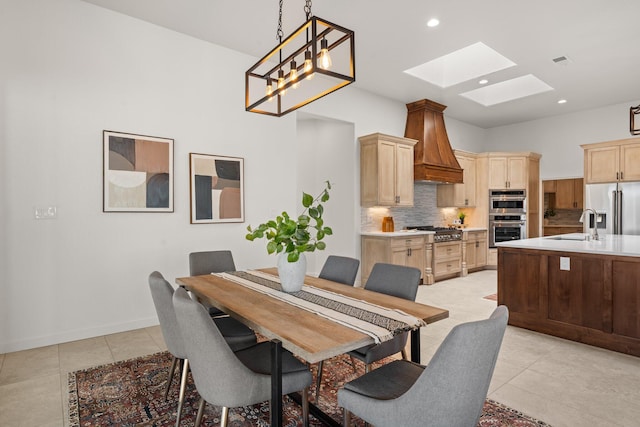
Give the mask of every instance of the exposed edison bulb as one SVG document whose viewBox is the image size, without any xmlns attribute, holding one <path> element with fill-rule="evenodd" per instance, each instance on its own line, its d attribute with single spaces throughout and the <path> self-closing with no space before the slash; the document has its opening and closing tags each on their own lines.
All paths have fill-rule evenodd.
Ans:
<svg viewBox="0 0 640 427">
<path fill-rule="evenodd" d="M 286 91 L 287 90 L 283 89 L 285 84 L 284 73 L 282 69 L 281 68 L 278 72 L 278 80 L 277 87 L 280 91 L 280 95 L 284 96 L 286 92 Z"/>
<path fill-rule="evenodd" d="M 313 65 L 311 57 L 311 53 L 308 49 L 307 51 L 305 51 L 304 72 L 306 75 L 306 79 L 309 80 L 313 78 L 314 74 Z"/>
<path fill-rule="evenodd" d="M 298 76 L 297 65 L 295 61 L 296 60 L 292 60 L 290 64 L 291 67 L 289 75 L 289 80 L 294 83 L 292 87 L 295 89 L 299 88 L 300 83 L 298 80 Z"/>
<path fill-rule="evenodd" d="M 273 83 L 271 78 L 267 78 L 266 95 L 267 96 L 269 97 L 268 101 L 271 102 L 273 98 Z"/>
<path fill-rule="evenodd" d="M 328 42 L 324 37 L 321 41 L 320 63 L 320 67 L 326 70 L 332 67 L 332 61 L 329 53 L 328 46 Z"/>
</svg>

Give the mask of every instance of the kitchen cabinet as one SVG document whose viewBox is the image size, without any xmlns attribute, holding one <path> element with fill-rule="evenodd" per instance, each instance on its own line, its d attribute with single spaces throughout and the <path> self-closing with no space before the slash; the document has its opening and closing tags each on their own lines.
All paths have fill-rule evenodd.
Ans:
<svg viewBox="0 0 640 427">
<path fill-rule="evenodd" d="M 527 186 L 527 158 L 524 156 L 497 156 L 489 155 L 489 189 L 525 189 Z"/>
<path fill-rule="evenodd" d="M 403 236 L 363 235 L 361 239 L 362 268 L 361 273 L 361 283 L 365 283 L 375 263 L 387 263 L 418 268 L 421 272 L 421 277 L 424 277 L 425 265 L 425 239 L 424 235 L 418 235 L 407 237 Z"/>
<path fill-rule="evenodd" d="M 485 267 L 487 263 L 487 231 L 481 230 L 483 231 L 472 231 L 464 232 L 463 237 L 463 275 L 472 270 L 480 269 Z"/>
<path fill-rule="evenodd" d="M 361 201 L 361 206 L 413 206 L 414 177 L 413 173 L 414 157 L 413 150 L 417 141 L 412 139 L 397 137 L 377 133 L 360 137 Z"/>
<path fill-rule="evenodd" d="M 566 179 L 556 180 L 555 203 L 555 209 L 583 209 L 583 204 L 584 180 L 580 177 L 575 179 Z"/>
<path fill-rule="evenodd" d="M 515 326 L 640 357 L 640 267 L 640 258 L 636 256 L 626 256 L 597 254 L 590 251 L 578 252 L 502 247 L 498 249 L 498 303 L 509 306 L 509 324 Z M 560 266 L 569 261 L 570 268 Z"/>
<path fill-rule="evenodd" d="M 584 167 L 586 184 L 616 182 L 625 182 L 640 181 L 640 137 L 630 139 L 600 143 L 580 145 L 584 150 Z"/>
<path fill-rule="evenodd" d="M 527 238 L 538 237 L 541 232 L 541 223 L 540 172 L 540 163 L 541 155 L 533 152 L 488 152 L 477 154 L 476 165 L 476 172 L 477 182 L 476 187 L 478 196 L 475 209 L 471 216 L 470 226 L 488 228 L 489 208 L 488 194 L 490 189 L 504 189 L 508 185 L 510 189 L 524 189 L 526 193 L 527 211 L 526 216 Z M 497 250 L 490 247 L 487 253 L 487 265 L 495 266 L 497 262 Z"/>
<path fill-rule="evenodd" d="M 556 191 L 556 181 L 554 180 L 547 180 L 543 181 L 543 192 L 546 193 L 555 193 Z"/>
<path fill-rule="evenodd" d="M 450 242 L 445 242 L 435 243 L 433 246 L 433 275 L 435 280 L 456 275 L 462 272 L 462 243 L 459 241 L 454 241 Z"/>
<path fill-rule="evenodd" d="M 437 188 L 437 207 L 475 207 L 476 203 L 476 154 L 466 152 L 459 150 L 454 150 L 455 157 L 463 170 L 463 184 L 439 184 Z"/>
</svg>

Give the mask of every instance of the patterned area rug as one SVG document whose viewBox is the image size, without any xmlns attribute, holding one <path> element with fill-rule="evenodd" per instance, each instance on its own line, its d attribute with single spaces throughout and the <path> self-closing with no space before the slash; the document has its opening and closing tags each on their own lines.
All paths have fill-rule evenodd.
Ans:
<svg viewBox="0 0 640 427">
<path fill-rule="evenodd" d="M 162 399 L 172 358 L 168 351 L 151 355 L 74 372 L 69 374 L 70 427 L 134 426 L 173 426 L 175 422 L 179 385 L 176 373 L 167 401 Z M 358 363 L 355 374 L 346 356 L 341 356 L 325 362 L 319 407 L 340 422 L 342 417 L 341 409 L 337 407 L 336 397 L 337 389 L 350 380 L 364 373 L 364 367 Z M 482 427 L 519 427 L 548 426 L 548 424 L 534 419 L 494 401 L 487 400 L 483 409 L 483 413 L 478 425 Z M 269 426 L 269 403 L 230 409 L 229 427 Z M 190 426 L 194 424 L 199 397 L 190 377 L 183 409 L 181 425 Z M 284 427 L 301 427 L 301 408 L 286 396 L 284 404 Z M 219 426 L 220 409 L 207 404 L 203 426 Z M 313 427 L 324 425 L 311 416 L 310 423 Z M 315 386 L 311 386 L 310 395 L 311 400 L 315 395 Z M 355 419 L 355 425 L 362 426 L 361 420 Z"/>
</svg>

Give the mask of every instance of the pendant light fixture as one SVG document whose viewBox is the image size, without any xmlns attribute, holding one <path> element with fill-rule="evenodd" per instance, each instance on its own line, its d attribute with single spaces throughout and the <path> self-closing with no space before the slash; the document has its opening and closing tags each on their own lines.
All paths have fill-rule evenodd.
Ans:
<svg viewBox="0 0 640 427">
<path fill-rule="evenodd" d="M 245 73 L 245 107 L 247 111 L 276 116 L 282 116 L 341 88 L 355 81 L 355 61 L 354 32 L 325 20 L 311 15 L 311 0 L 306 0 L 304 9 L 306 16 L 306 22 L 283 41 L 282 12 L 283 0 L 279 0 L 279 14 L 277 34 L 280 43 Z"/>
</svg>

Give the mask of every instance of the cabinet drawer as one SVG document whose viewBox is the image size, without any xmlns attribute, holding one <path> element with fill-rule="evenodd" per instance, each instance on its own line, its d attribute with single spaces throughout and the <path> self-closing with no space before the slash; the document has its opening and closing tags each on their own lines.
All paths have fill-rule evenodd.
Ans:
<svg viewBox="0 0 640 427">
<path fill-rule="evenodd" d="M 434 276 L 436 277 L 449 274 L 453 274 L 461 272 L 461 261 L 460 257 L 455 259 L 436 261 L 434 264 Z"/>
<path fill-rule="evenodd" d="M 468 237 L 468 242 L 475 242 L 481 240 L 486 240 L 487 236 L 487 232 L 485 231 L 481 231 L 477 232 L 469 232 Z"/>
<path fill-rule="evenodd" d="M 453 258 L 461 256 L 461 242 L 454 242 L 452 243 L 439 243 L 434 245 L 434 259 L 439 260 L 437 261 L 447 258 Z"/>
<path fill-rule="evenodd" d="M 423 237 L 415 237 L 411 238 L 395 238 L 391 240 L 390 244 L 391 248 L 398 248 L 421 247 L 425 245 L 425 241 Z"/>
</svg>

